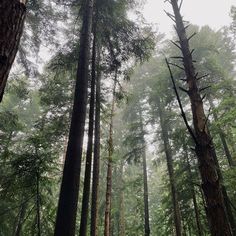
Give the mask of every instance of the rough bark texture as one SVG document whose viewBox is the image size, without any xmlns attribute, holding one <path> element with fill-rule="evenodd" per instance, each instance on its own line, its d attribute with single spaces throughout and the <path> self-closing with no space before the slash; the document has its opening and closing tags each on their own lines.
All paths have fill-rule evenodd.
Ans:
<svg viewBox="0 0 236 236">
<path fill-rule="evenodd" d="M 74 236 L 75 234 L 76 215 L 77 211 L 78 198 L 80 179 L 81 164 L 84 132 L 86 113 L 88 86 L 88 67 L 90 56 L 90 44 L 92 24 L 93 8 L 93 0 L 87 0 L 83 17 L 82 27 L 80 39 L 80 48 L 76 83 L 72 116 L 67 149 L 60 194 L 54 236 Z"/>
<path fill-rule="evenodd" d="M 197 77 L 193 63 L 192 54 L 189 48 L 189 39 L 187 38 L 186 31 L 179 8 L 177 0 L 171 0 L 171 2 L 174 12 L 177 33 L 179 38 L 180 47 L 183 57 L 183 61 L 188 87 L 188 93 L 191 103 L 191 107 L 193 118 L 194 131 L 196 139 L 196 152 L 199 163 L 199 168 L 202 180 L 202 187 L 206 201 L 207 209 L 206 208 L 208 220 L 210 224 L 210 228 L 211 234 L 215 236 L 232 235 L 231 229 L 226 212 L 220 181 L 218 174 L 214 156 L 216 156 L 214 146 L 207 125 L 207 119 L 204 112 L 203 104 L 197 84 Z"/>
<path fill-rule="evenodd" d="M 168 173 L 170 181 L 171 191 L 172 200 L 174 215 L 175 230 L 176 236 L 180 236 L 182 235 L 181 216 L 177 193 L 175 180 L 174 175 L 173 162 L 172 157 L 172 153 L 170 147 L 168 133 L 165 117 L 164 112 L 161 107 L 161 103 L 158 97 L 157 103 L 158 107 L 158 112 L 160 119 L 160 123 L 162 135 L 162 139 L 164 143 L 164 148 L 166 157 Z"/>
<path fill-rule="evenodd" d="M 94 145 L 94 149 L 93 170 L 92 190 L 91 211 L 91 225 L 90 232 L 91 236 L 97 236 L 98 234 L 97 224 L 98 218 L 98 198 L 99 182 L 99 178 L 100 158 L 100 102 L 100 73 L 98 68 L 98 73 L 96 79 L 96 103 L 95 120 L 95 124 Z M 98 53 L 99 55 L 99 50 Z"/>
<path fill-rule="evenodd" d="M 108 145 L 108 157 L 107 176 L 107 182 L 106 193 L 105 212 L 104 232 L 104 236 L 110 236 L 111 234 L 111 201 L 112 181 L 112 165 L 113 145 L 113 119 L 115 108 L 115 96 L 117 81 L 117 71 L 116 71 L 113 89 L 113 94 L 111 111 L 110 118 L 109 138 Z"/>
<path fill-rule="evenodd" d="M 94 111 L 95 99 L 95 95 L 96 65 L 96 37 L 94 37 L 93 41 L 93 45 L 92 66 L 92 71 L 91 86 L 90 103 L 89 120 L 88 141 L 87 145 L 86 162 L 85 168 L 84 187 L 83 191 L 82 208 L 81 214 L 80 229 L 80 236 L 86 236 L 87 228 L 88 209 L 90 196 L 90 188 L 91 174 L 92 160 L 93 140 L 94 120 Z"/>
<path fill-rule="evenodd" d="M 142 145 L 143 145 L 142 150 L 142 160 L 143 174 L 144 192 L 144 218 L 145 222 L 144 227 L 144 234 L 145 236 L 149 236 L 150 234 L 149 214 L 149 210 L 148 193 L 148 185 L 147 172 L 146 155 L 146 147 L 144 135 L 144 130 L 142 118 L 142 114 L 141 110 L 139 110 L 139 114 L 141 131 Z"/>
<path fill-rule="evenodd" d="M 1 0 L 0 3 L 0 103 L 2 100 L 9 73 L 15 58 L 16 54 L 18 50 L 19 44 L 23 29 L 26 13 L 26 5 L 18 0 Z"/>
</svg>

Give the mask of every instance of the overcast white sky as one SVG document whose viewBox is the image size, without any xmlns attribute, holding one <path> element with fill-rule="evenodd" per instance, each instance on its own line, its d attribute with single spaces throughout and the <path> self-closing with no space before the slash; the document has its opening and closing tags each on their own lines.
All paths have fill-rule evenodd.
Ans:
<svg viewBox="0 0 236 236">
<path fill-rule="evenodd" d="M 196 24 L 202 26 L 207 24 L 216 30 L 220 28 L 225 25 L 229 25 L 231 21 L 229 14 L 231 5 L 236 5 L 236 0 L 183 0 L 182 12 L 184 19 L 189 21 L 193 24 Z M 153 23 L 158 24 L 159 31 L 162 33 L 169 33 L 172 29 L 172 25 L 173 25 L 172 21 L 168 18 L 164 12 L 164 9 L 172 12 L 170 8 L 169 3 L 164 3 L 164 0 L 146 0 L 147 2 L 144 7 L 142 12 L 147 21 Z"/>
</svg>

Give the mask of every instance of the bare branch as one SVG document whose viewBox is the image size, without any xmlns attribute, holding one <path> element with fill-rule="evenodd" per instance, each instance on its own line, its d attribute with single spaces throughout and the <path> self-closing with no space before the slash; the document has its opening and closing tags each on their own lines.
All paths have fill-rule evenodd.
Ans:
<svg viewBox="0 0 236 236">
<path fill-rule="evenodd" d="M 174 66 L 184 71 L 186 70 L 182 67 L 174 63 L 169 63 L 169 64 Z"/>
<path fill-rule="evenodd" d="M 188 94 L 189 94 L 189 91 L 183 88 L 184 87 L 179 87 L 179 89 Z"/>
<path fill-rule="evenodd" d="M 173 86 L 176 96 L 181 112 L 181 114 L 183 118 L 183 119 L 188 131 L 192 137 L 195 143 L 198 144 L 198 143 L 193 131 L 188 123 L 186 115 L 183 109 L 183 108 L 178 92 L 174 79 L 172 71 L 170 67 L 170 65 L 166 57 L 165 59 L 166 63 L 170 74 L 171 80 L 173 84 Z"/>
<path fill-rule="evenodd" d="M 206 97 L 206 94 L 205 93 L 201 99 L 202 102 Z"/>
<path fill-rule="evenodd" d="M 197 78 L 197 80 L 199 80 L 209 76 L 209 74 L 206 74 L 202 76 Z"/>
<path fill-rule="evenodd" d="M 211 85 L 207 86 L 203 88 L 202 87 L 199 91 L 201 92 L 211 87 Z"/>
<path fill-rule="evenodd" d="M 171 41 L 175 46 L 181 50 L 181 48 L 178 44 L 171 40 Z"/>
<path fill-rule="evenodd" d="M 175 59 L 179 59 L 181 60 L 185 59 L 181 56 L 174 56 L 169 58 Z"/>
<path fill-rule="evenodd" d="M 190 53 L 192 55 L 195 50 L 196 49 L 192 49 Z"/>
<path fill-rule="evenodd" d="M 193 38 L 197 33 L 195 32 L 186 40 L 190 41 L 192 37 Z"/>
<path fill-rule="evenodd" d="M 169 18 L 175 23 L 176 23 L 175 17 L 171 14 L 164 10 L 164 11 Z"/>
<path fill-rule="evenodd" d="M 180 4 L 178 8 L 179 8 L 179 12 L 180 11 L 183 3 L 183 0 L 181 0 Z"/>
</svg>

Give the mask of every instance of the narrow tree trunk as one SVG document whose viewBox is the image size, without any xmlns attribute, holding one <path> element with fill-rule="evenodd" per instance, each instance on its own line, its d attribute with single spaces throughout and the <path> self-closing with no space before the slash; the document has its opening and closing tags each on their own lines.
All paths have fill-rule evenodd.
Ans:
<svg viewBox="0 0 236 236">
<path fill-rule="evenodd" d="M 168 132 L 164 113 L 161 106 L 160 100 L 158 97 L 157 103 L 161 129 L 163 142 L 164 142 L 164 148 L 166 157 L 168 173 L 170 181 L 171 191 L 172 200 L 174 217 L 175 228 L 176 232 L 176 236 L 180 236 L 182 235 L 181 218 L 180 208 L 179 206 L 177 193 L 175 180 L 174 175 L 173 162 L 172 158 L 172 154 L 169 142 Z"/>
<path fill-rule="evenodd" d="M 192 54 L 189 48 L 189 39 L 187 38 L 186 31 L 179 8 L 177 0 L 171 0 L 175 18 L 177 34 L 179 38 L 180 48 L 182 53 L 185 72 L 187 80 L 188 90 L 188 94 L 190 99 L 193 118 L 194 131 L 196 146 L 196 152 L 199 163 L 199 168 L 202 180 L 202 186 L 207 206 L 207 216 L 210 223 L 210 228 L 211 234 L 215 236 L 218 235 L 232 235 L 231 229 L 227 215 L 220 182 L 214 158 L 215 154 L 214 146 L 207 125 L 207 119 L 204 112 L 203 103 L 200 95 L 200 91 L 197 85 L 197 75 L 193 63 Z"/>
<path fill-rule="evenodd" d="M 188 175 L 189 181 L 191 184 L 190 189 L 192 197 L 194 209 L 195 217 L 197 228 L 198 234 L 199 236 L 203 236 L 202 228 L 201 223 L 199 212 L 196 196 L 196 195 L 193 183 L 193 175 L 191 169 L 190 160 L 189 162 L 189 157 L 187 149 L 187 148 L 184 144 L 185 155 L 187 166 Z"/>
<path fill-rule="evenodd" d="M 223 146 L 224 151 L 229 165 L 231 167 L 235 166 L 235 163 L 234 162 L 231 154 L 226 141 L 224 132 L 223 131 L 218 125 L 217 127 L 218 133 L 222 144 Z M 216 112 L 214 111 L 215 107 L 211 97 L 209 95 L 208 100 L 210 105 L 213 110 L 213 116 L 215 121 L 219 120 L 218 119 Z"/>
<path fill-rule="evenodd" d="M 112 181 L 112 165 L 113 145 L 113 119 L 115 107 L 115 96 L 117 81 L 117 71 L 116 69 L 115 76 L 113 89 L 112 108 L 111 106 L 110 123 L 109 133 L 108 150 L 108 157 L 107 176 L 107 181 L 106 194 L 105 211 L 105 215 L 104 232 L 104 236 L 110 236 L 111 234 L 111 201 Z"/>
<path fill-rule="evenodd" d="M 9 73 L 15 58 L 16 54 L 18 50 L 20 40 L 23 30 L 24 23 L 26 14 L 26 8 L 25 4 L 21 1 L 17 0 L 1 0 L 0 3 L 0 103 L 2 100 Z"/>
<path fill-rule="evenodd" d="M 141 110 L 139 110 L 139 115 L 141 132 L 142 144 L 143 144 L 142 151 L 142 160 L 143 174 L 144 192 L 144 214 L 145 222 L 144 226 L 145 234 L 143 235 L 148 236 L 150 235 L 149 212 L 149 208 L 148 197 L 148 186 L 147 173 L 146 156 L 146 147 L 144 135 L 145 134 L 143 125 L 142 114 Z"/>
<path fill-rule="evenodd" d="M 123 191 L 124 186 L 123 173 L 124 170 L 123 165 L 124 165 L 122 161 L 120 169 L 120 202 L 119 206 L 120 204 L 119 217 L 119 236 L 125 236 L 125 214 L 124 210 L 125 212 L 124 203 L 124 189 Z"/>
<path fill-rule="evenodd" d="M 144 210 L 145 216 L 144 214 L 145 220 L 145 228 L 144 226 L 145 232 L 144 236 L 149 236 L 150 234 L 149 216 L 149 212 L 148 195 L 148 188 L 147 177 L 147 173 L 146 156 L 146 152 L 144 148 L 142 155 L 143 169 L 143 173 L 144 189 Z"/>
<path fill-rule="evenodd" d="M 97 236 L 98 234 L 97 223 L 98 225 L 98 199 L 99 179 L 100 158 L 100 102 L 100 81 L 101 77 L 100 73 L 100 69 L 98 67 L 98 73 L 96 77 L 96 101 L 95 122 L 95 126 L 94 145 L 94 149 L 93 170 L 92 190 L 91 211 L 91 225 L 90 232 L 91 236 Z M 98 54 L 100 53 L 98 49 Z M 99 62 L 99 57 L 98 60 Z"/>
<path fill-rule="evenodd" d="M 81 163 L 83 146 L 84 129 L 85 125 L 86 111 L 88 87 L 88 67 L 90 55 L 90 45 L 93 10 L 93 0 L 87 0 L 85 3 L 85 9 L 83 17 L 82 27 L 80 39 L 80 48 L 76 83 L 72 116 L 67 149 L 60 194 L 54 236 L 75 236 L 75 229 L 77 208 L 80 180 Z"/>
<path fill-rule="evenodd" d="M 92 69 L 91 88 L 90 103 L 89 120 L 88 141 L 87 145 L 86 162 L 85 169 L 84 186 L 82 204 L 81 218 L 80 225 L 80 236 L 86 236 L 87 228 L 88 209 L 90 196 L 90 186 L 91 176 L 92 158 L 93 140 L 94 120 L 94 115 L 95 95 L 95 90 L 96 70 L 96 37 L 94 34 L 93 44 L 92 65 Z"/>
<path fill-rule="evenodd" d="M 22 202 L 19 213 L 18 215 L 16 224 L 14 230 L 13 236 L 20 236 L 21 234 L 22 225 L 24 220 L 25 215 L 27 206 L 27 203 L 22 200 Z"/>
<path fill-rule="evenodd" d="M 41 236 L 41 222 L 40 207 L 40 197 L 39 182 L 39 171 L 37 171 L 36 176 L 36 202 L 37 210 L 36 208 L 37 212 L 37 236 Z"/>
</svg>

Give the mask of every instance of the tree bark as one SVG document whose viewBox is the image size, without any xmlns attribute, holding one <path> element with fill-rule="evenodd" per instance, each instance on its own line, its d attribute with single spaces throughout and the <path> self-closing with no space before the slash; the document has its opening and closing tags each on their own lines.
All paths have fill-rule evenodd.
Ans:
<svg viewBox="0 0 236 236">
<path fill-rule="evenodd" d="M 90 103 L 89 120 L 88 141 L 87 145 L 86 162 L 85 169 L 84 186 L 82 204 L 81 218 L 80 225 L 80 231 L 79 235 L 82 236 L 86 236 L 87 228 L 88 209 L 90 196 L 90 187 L 91 175 L 92 159 L 93 141 L 94 119 L 94 115 L 95 95 L 95 91 L 96 69 L 96 37 L 94 33 L 93 45 L 92 62 L 92 69 L 91 86 Z"/>
<path fill-rule="evenodd" d="M 94 150 L 93 167 L 93 171 L 92 190 L 91 211 L 91 225 L 90 232 L 91 236 L 97 236 L 98 234 L 97 223 L 98 225 L 98 200 L 99 180 L 100 159 L 100 105 L 101 101 L 100 96 L 100 81 L 101 77 L 100 73 L 100 69 L 98 68 L 96 79 L 96 99 L 95 120 L 95 124 L 94 145 Z M 99 61 L 99 51 L 98 49 L 98 63 Z"/>
<path fill-rule="evenodd" d="M 181 216 L 180 208 L 179 206 L 177 193 L 175 179 L 174 174 L 173 163 L 172 154 L 169 142 L 168 132 L 166 122 L 164 111 L 162 109 L 161 105 L 160 98 L 157 99 L 158 112 L 160 120 L 160 123 L 162 135 L 162 139 L 164 143 L 164 148 L 166 157 L 168 173 L 170 182 L 171 190 L 172 201 L 174 214 L 174 219 L 176 236 L 180 236 L 182 235 Z"/>
<path fill-rule="evenodd" d="M 232 235 L 231 229 L 227 215 L 220 181 L 217 171 L 217 167 L 215 163 L 215 151 L 211 136 L 208 129 L 206 116 L 204 111 L 203 104 L 200 94 L 200 91 L 197 84 L 197 75 L 193 63 L 192 54 L 189 48 L 189 39 L 187 38 L 186 31 L 180 11 L 177 0 L 170 0 L 173 8 L 176 25 L 176 29 L 179 39 L 180 47 L 183 57 L 183 61 L 188 87 L 188 93 L 191 103 L 191 107 L 193 118 L 194 133 L 195 137 L 196 148 L 195 148 L 199 163 L 199 168 L 202 180 L 202 187 L 206 201 L 207 207 L 207 216 L 210 223 L 210 228 L 211 234 L 215 236 Z"/>
<path fill-rule="evenodd" d="M 75 234 L 76 215 L 77 211 L 78 197 L 80 181 L 81 161 L 82 157 L 83 143 L 84 131 L 86 115 L 87 95 L 88 91 L 88 68 L 90 56 L 90 43 L 92 26 L 93 8 L 94 0 L 87 0 L 85 3 L 85 9 L 82 22 L 82 26 L 80 40 L 80 48 L 78 66 L 74 100 L 70 130 L 67 150 L 60 193 L 58 207 L 54 236 L 74 236 Z"/>
<path fill-rule="evenodd" d="M 112 182 L 112 165 L 113 145 L 113 119 L 115 108 L 115 97 L 117 81 L 117 69 L 116 69 L 114 82 L 113 89 L 113 94 L 111 110 L 110 117 L 109 139 L 108 142 L 108 157 L 107 176 L 106 196 L 105 207 L 105 213 L 104 232 L 104 236 L 110 236 L 111 234 L 111 202 Z"/>
<path fill-rule="evenodd" d="M 24 3 L 18 0 L 1 0 L 0 5 L 0 103 L 2 100 L 9 73 L 15 58 L 19 45 L 21 36 L 23 31 L 24 23 L 26 15 L 26 7 Z"/>
<path fill-rule="evenodd" d="M 146 155 L 146 146 L 144 136 L 144 130 L 142 116 L 141 107 L 139 110 L 139 115 L 141 132 L 142 146 L 143 144 L 142 151 L 142 159 L 143 175 L 144 193 L 144 215 L 145 225 L 144 223 L 145 236 L 149 236 L 150 234 L 149 214 L 149 210 L 148 195 L 148 185 L 147 172 Z"/>
</svg>

